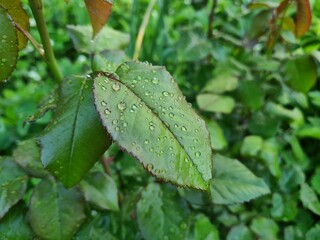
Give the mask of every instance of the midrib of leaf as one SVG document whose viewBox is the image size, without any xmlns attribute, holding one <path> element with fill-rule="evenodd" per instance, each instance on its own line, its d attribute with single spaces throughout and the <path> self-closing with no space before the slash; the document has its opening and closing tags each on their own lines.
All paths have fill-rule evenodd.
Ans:
<svg viewBox="0 0 320 240">
<path fill-rule="evenodd" d="M 71 150 L 69 156 L 70 161 L 68 163 L 68 176 L 67 180 L 66 185 L 69 186 L 69 181 L 70 177 L 69 177 L 71 169 L 73 159 L 75 140 L 75 135 L 77 125 L 78 115 L 80 109 L 81 101 L 81 96 L 83 95 L 84 87 L 87 82 L 87 79 L 85 79 L 81 87 L 77 100 L 77 108 L 76 108 L 74 120 L 72 126 L 72 133 L 70 141 L 71 143 Z"/>
<path fill-rule="evenodd" d="M 117 83 L 119 83 L 125 86 L 129 90 L 139 99 L 140 99 L 151 112 L 154 115 L 159 119 L 165 129 L 166 129 L 173 135 L 184 151 L 191 161 L 193 165 L 198 171 L 203 181 L 206 182 L 201 173 L 196 165 L 193 160 L 185 149 L 183 144 L 179 141 L 178 137 L 172 132 L 170 128 L 167 128 L 167 127 L 163 120 L 150 108 L 145 101 L 141 98 L 128 86 L 124 83 L 112 77 L 112 75 L 108 76 L 108 75 L 105 76 L 109 78 L 109 79 Z"/>
</svg>

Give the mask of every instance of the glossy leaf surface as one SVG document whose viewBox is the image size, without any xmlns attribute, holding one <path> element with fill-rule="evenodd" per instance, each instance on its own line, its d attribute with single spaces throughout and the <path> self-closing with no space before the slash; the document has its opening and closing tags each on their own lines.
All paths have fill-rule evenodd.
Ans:
<svg viewBox="0 0 320 240">
<path fill-rule="evenodd" d="M 101 30 L 106 23 L 111 13 L 112 7 L 112 1 L 102 0 L 85 0 L 86 7 L 91 21 L 91 23 L 93 30 L 93 37 L 95 37 L 97 33 Z"/>
<path fill-rule="evenodd" d="M 30 223 L 35 234 L 42 239 L 51 240 L 59 240 L 70 239 L 76 231 L 85 218 L 84 209 L 84 202 L 79 192 L 75 189 L 67 190 L 59 183 L 50 178 L 42 181 L 41 183 L 37 185 L 33 192 L 30 203 L 29 211 Z"/>
<path fill-rule="evenodd" d="M 220 155 L 215 155 L 213 159 L 213 163 L 215 167 L 213 171 L 213 178 L 210 182 L 211 193 L 212 197 L 214 203 L 221 204 L 228 204 L 241 203 L 265 194 L 269 194 L 269 189 L 262 179 L 257 177 L 247 168 L 240 162 L 234 159 L 227 158 Z"/>
<path fill-rule="evenodd" d="M 26 12 L 23 8 L 20 0 L 0 0 L 0 6 L 2 5 L 8 12 L 12 18 L 15 24 L 18 24 L 24 31 L 28 32 L 29 30 L 29 18 Z M 19 50 L 23 49 L 26 46 L 28 39 L 24 34 L 17 30 L 17 33 L 19 45 Z"/>
<path fill-rule="evenodd" d="M 0 39 L 0 82 L 7 79 L 10 75 L 15 67 L 17 61 L 18 55 L 18 40 L 17 35 L 14 24 L 12 19 L 4 8 L 0 5 L 0 20 L 1 24 Z"/>
<path fill-rule="evenodd" d="M 26 190 L 28 177 L 25 174 L 16 164 L 12 158 L 0 158 L 0 220 L 8 211 L 8 210 L 22 198 Z"/>
<path fill-rule="evenodd" d="M 186 203 L 180 200 L 179 199 L 176 192 L 168 191 L 168 189 L 162 189 L 159 185 L 155 184 L 149 184 L 147 188 L 142 192 L 142 196 L 140 200 L 137 205 L 137 214 L 139 227 L 143 236 L 146 240 L 167 239 L 185 239 L 185 234 L 187 233 L 188 225 L 188 210 L 186 207 Z"/>
<path fill-rule="evenodd" d="M 60 91 L 60 97 L 53 121 L 49 124 L 40 138 L 40 143 L 42 147 L 41 152 L 41 160 L 46 169 L 59 179 L 66 187 L 70 187 L 80 181 L 93 165 L 102 155 L 111 143 L 106 132 L 100 123 L 98 115 L 95 110 L 93 102 L 93 96 L 91 90 L 93 81 L 89 78 L 72 78 L 63 81 Z"/>
<path fill-rule="evenodd" d="M 137 158 L 149 172 L 164 180 L 183 186 L 187 186 L 202 189 L 207 189 L 212 167 L 209 135 L 203 120 L 199 118 L 184 98 L 170 74 L 163 67 L 153 66 L 137 62 L 128 62 L 120 66 L 116 72 L 118 76 L 110 74 L 96 76 L 94 86 L 95 104 L 104 125 L 113 138 L 119 145 Z"/>
</svg>

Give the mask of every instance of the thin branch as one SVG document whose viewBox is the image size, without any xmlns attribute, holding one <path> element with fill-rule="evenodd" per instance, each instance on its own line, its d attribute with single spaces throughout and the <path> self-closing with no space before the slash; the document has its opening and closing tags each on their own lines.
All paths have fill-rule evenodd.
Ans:
<svg viewBox="0 0 320 240">
<path fill-rule="evenodd" d="M 45 57 L 44 50 L 36 40 L 26 31 L 17 23 L 15 21 L 15 26 L 23 35 L 29 39 L 29 40 L 38 51 L 43 59 L 47 62 L 46 58 Z"/>
<path fill-rule="evenodd" d="M 136 41 L 134 53 L 133 59 L 137 60 L 140 54 L 140 52 L 142 44 L 146 29 L 147 26 L 150 18 L 151 12 L 156 2 L 156 0 L 151 0 L 149 4 L 147 9 L 144 15 L 142 23 L 140 27 L 138 35 Z"/>
<path fill-rule="evenodd" d="M 212 31 L 214 19 L 215 17 L 215 10 L 217 6 L 218 2 L 218 0 L 214 0 L 212 6 L 209 16 L 208 32 L 207 35 L 208 39 L 212 39 L 213 35 Z"/>
</svg>

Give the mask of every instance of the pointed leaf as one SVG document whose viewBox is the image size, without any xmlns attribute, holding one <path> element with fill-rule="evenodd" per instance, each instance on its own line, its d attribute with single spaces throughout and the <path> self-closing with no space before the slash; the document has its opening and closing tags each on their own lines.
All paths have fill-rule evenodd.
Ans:
<svg viewBox="0 0 320 240">
<path fill-rule="evenodd" d="M 70 187 L 79 182 L 94 164 L 102 155 L 111 143 L 108 135 L 100 124 L 98 115 L 95 110 L 93 102 L 93 96 L 91 90 L 93 82 L 90 78 L 74 78 L 63 81 L 61 87 L 60 94 L 60 98 L 53 121 L 49 124 L 40 138 L 40 143 L 42 147 L 41 152 L 41 160 L 46 169 L 58 178 L 66 187 Z"/>
<path fill-rule="evenodd" d="M 29 225 L 27 221 L 27 214 L 26 210 L 27 210 L 24 204 L 20 203 L 13 207 L 7 215 L 1 220 L 0 225 L 0 239 L 3 240 L 9 240 L 13 239 L 26 240 L 34 239 L 33 234 Z"/>
<path fill-rule="evenodd" d="M 120 66 L 116 72 L 119 76 L 111 74 L 101 74 L 96 77 L 94 85 L 95 104 L 104 125 L 113 138 L 119 145 L 137 158 L 149 172 L 164 180 L 183 186 L 188 186 L 201 189 L 207 189 L 212 167 L 209 135 L 203 120 L 199 118 L 187 103 L 170 74 L 163 67 L 153 66 L 137 62 L 129 62 Z"/>
<path fill-rule="evenodd" d="M 149 184 L 147 188 L 143 191 L 142 196 L 137 205 L 137 214 L 139 227 L 143 236 L 146 240 L 181 239 L 185 239 L 188 227 L 188 216 L 189 212 L 185 202 L 178 198 L 177 192 L 173 188 L 161 189 L 159 185 L 153 184 Z"/>
<path fill-rule="evenodd" d="M 93 37 L 95 37 L 97 33 L 101 32 L 100 31 L 106 23 L 111 13 L 113 1 L 107 0 L 85 0 L 86 7 L 91 21 L 91 23 L 93 30 Z"/>
<path fill-rule="evenodd" d="M 75 189 L 66 190 L 60 183 L 56 182 L 52 179 L 46 179 L 36 186 L 33 192 L 30 203 L 29 211 L 30 223 L 36 235 L 42 239 L 51 240 L 59 240 L 70 239 L 76 231 L 85 218 L 84 209 L 84 202 L 79 192 Z"/>
<path fill-rule="evenodd" d="M 14 24 L 12 19 L 4 8 L 0 5 L 0 21 L 1 25 L 0 36 L 0 82 L 7 79 L 10 75 L 14 69 L 17 62 L 18 54 L 18 40 L 17 35 Z"/>
<path fill-rule="evenodd" d="M 117 187 L 115 183 L 111 177 L 104 173 L 95 171 L 87 175 L 84 180 L 80 181 L 80 188 L 84 194 L 85 199 L 101 209 L 106 210 L 110 209 L 115 211 L 119 209 L 118 202 L 118 194 Z"/>
<path fill-rule="evenodd" d="M 40 149 L 35 140 L 36 139 L 28 139 L 30 140 L 23 141 L 19 143 L 18 147 L 14 150 L 13 155 L 15 161 L 18 165 L 22 167 L 23 170 L 29 174 L 34 176 L 37 177 L 42 177 L 47 176 L 48 172 L 44 170 L 44 168 L 41 163 L 40 158 Z"/>
<path fill-rule="evenodd" d="M 309 0 L 296 0 L 296 6 L 297 10 L 296 19 L 296 36 L 299 37 L 303 35 L 306 31 L 308 31 L 311 24 L 312 19 L 312 15 L 311 11 L 310 4 Z"/>
<path fill-rule="evenodd" d="M 29 18 L 26 12 L 23 8 L 20 0 L 0 0 L 0 6 L 2 5 L 8 12 L 12 18 L 15 24 L 18 24 L 24 31 L 28 32 L 29 30 Z M 19 44 L 19 50 L 21 50 L 26 46 L 28 39 L 28 38 L 19 31 L 17 31 L 18 40 Z"/>
<path fill-rule="evenodd" d="M 6 214 L 11 207 L 15 204 L 23 197 L 27 187 L 27 182 L 28 178 L 25 174 L 15 163 L 12 158 L 0 158 L 0 219 Z"/>
<path fill-rule="evenodd" d="M 304 183 L 305 184 L 302 184 L 300 191 L 300 198 L 304 206 L 314 213 L 320 216 L 320 203 L 318 198 L 315 192 L 314 191 L 308 184 Z"/>
<path fill-rule="evenodd" d="M 213 173 L 213 178 L 210 182 L 211 193 L 214 203 L 221 204 L 228 204 L 241 203 L 253 199 L 270 192 L 268 187 L 261 178 L 256 177 L 252 172 L 241 163 L 237 160 L 228 158 L 220 155 L 215 155 L 213 159 L 214 170 Z"/>
</svg>

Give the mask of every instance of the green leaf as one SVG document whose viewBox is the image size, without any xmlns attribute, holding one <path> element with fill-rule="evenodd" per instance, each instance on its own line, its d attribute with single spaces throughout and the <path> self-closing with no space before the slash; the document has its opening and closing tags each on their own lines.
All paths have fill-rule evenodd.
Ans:
<svg viewBox="0 0 320 240">
<path fill-rule="evenodd" d="M 250 120 L 248 128 L 251 133 L 255 135 L 259 135 L 263 137 L 272 137 L 276 134 L 279 124 L 279 119 L 268 115 L 261 112 L 255 112 Z"/>
<path fill-rule="evenodd" d="M 110 209 L 115 211 L 119 210 L 118 201 L 118 194 L 117 187 L 115 183 L 112 178 L 103 172 L 93 171 L 86 176 L 85 179 L 80 182 L 80 188 L 82 191 L 86 200 L 101 209 L 106 210 Z"/>
<path fill-rule="evenodd" d="M 211 141 L 211 145 L 213 150 L 221 150 L 227 147 L 228 143 L 224 135 L 224 133 L 222 129 L 216 121 L 212 120 L 206 122 L 208 130 L 209 130 Z"/>
<path fill-rule="evenodd" d="M 187 30 L 186 30 L 181 33 L 180 40 L 177 45 L 178 59 L 179 61 L 186 62 L 199 61 L 210 55 L 212 49 L 211 44 L 206 38 L 202 37 L 195 31 L 189 29 Z"/>
<path fill-rule="evenodd" d="M 247 226 L 240 224 L 241 225 L 237 225 L 233 227 L 232 227 L 227 236 L 227 240 L 252 240 L 253 238 L 252 234 Z"/>
<path fill-rule="evenodd" d="M 23 8 L 20 0 L 9 0 L 11 1 L 5 0 L 0 0 L 0 6 L 4 7 L 12 18 L 15 24 L 17 24 L 26 32 L 30 31 L 29 30 L 29 18 L 26 12 Z M 28 38 L 23 34 L 19 31 L 17 31 L 17 35 L 19 44 L 19 50 L 22 50 L 26 45 L 28 41 Z"/>
<path fill-rule="evenodd" d="M 109 27 L 104 27 L 101 31 L 95 38 L 94 40 L 91 39 L 92 31 L 91 26 L 80 26 L 68 25 L 67 27 L 68 33 L 71 38 L 76 49 L 81 52 L 88 53 L 97 53 L 101 52 L 105 50 L 115 50 L 122 49 L 128 45 L 130 40 L 129 35 L 113 29 Z"/>
<path fill-rule="evenodd" d="M 320 237 L 320 224 L 317 224 L 317 225 L 310 229 L 306 234 L 306 240 L 318 240 Z"/>
<path fill-rule="evenodd" d="M 26 211 L 26 207 L 22 204 L 17 204 L 16 206 L 12 208 L 9 212 L 0 222 L 0 239 L 3 240 L 13 240 L 17 239 L 22 240 L 27 240 L 34 239 L 33 234 L 28 224 L 26 216 L 27 215 Z"/>
<path fill-rule="evenodd" d="M 320 126 L 309 125 L 307 124 L 303 126 L 298 130 L 296 131 L 296 135 L 301 138 L 309 138 L 320 139 Z"/>
<path fill-rule="evenodd" d="M 118 240 L 107 230 L 108 228 L 108 222 L 109 220 L 107 216 L 102 216 L 98 215 L 91 218 L 93 219 L 88 219 L 82 226 L 78 233 L 76 234 L 75 239 L 76 240 Z"/>
<path fill-rule="evenodd" d="M 228 96 L 217 95 L 213 94 L 201 94 L 197 96 L 197 103 L 200 109 L 205 111 L 212 112 L 223 113 L 227 114 L 231 113 L 235 105 L 235 102 L 233 98 Z"/>
<path fill-rule="evenodd" d="M 236 89 L 238 85 L 238 78 L 233 75 L 226 73 L 225 74 L 221 74 L 207 82 L 207 83 L 203 89 L 202 88 L 202 92 L 209 92 L 219 94 L 229 91 L 232 91 Z"/>
<path fill-rule="evenodd" d="M 35 140 L 36 139 L 28 139 L 30 140 L 23 141 L 19 143 L 18 147 L 14 150 L 13 155 L 13 157 L 16 163 L 23 168 L 24 171 L 29 174 L 36 177 L 42 177 L 47 176 L 48 172 L 44 170 L 44 168 L 41 163 L 40 158 L 40 149 Z"/>
<path fill-rule="evenodd" d="M 312 56 L 306 55 L 304 56 L 300 56 L 293 59 L 288 60 L 285 64 L 283 69 L 284 75 L 284 77 L 290 87 L 295 90 L 306 93 L 307 92 L 315 85 L 317 77 L 317 67 L 315 62 Z"/>
<path fill-rule="evenodd" d="M 320 203 L 318 198 L 316 194 L 313 190 L 308 184 L 305 183 L 301 185 L 300 194 L 300 199 L 305 207 L 307 208 L 314 213 L 320 216 Z"/>
<path fill-rule="evenodd" d="M 274 220 L 268 218 L 262 217 L 257 217 L 255 218 L 254 218 L 251 225 L 251 229 L 259 236 L 259 239 L 264 240 L 271 240 L 278 239 L 277 234 L 278 236 L 279 228 Z"/>
<path fill-rule="evenodd" d="M 305 181 L 305 177 L 304 173 L 299 166 L 286 166 L 281 168 L 281 177 L 279 181 L 280 189 L 285 192 L 290 192 L 294 190 L 301 184 Z"/>
<path fill-rule="evenodd" d="M 7 213 L 10 208 L 14 205 L 23 197 L 25 192 L 27 188 L 27 182 L 28 178 L 25 174 L 15 163 L 12 158 L 6 157 L 0 157 L 0 219 Z"/>
<path fill-rule="evenodd" d="M 71 238 L 85 218 L 84 209 L 84 202 L 80 193 L 75 188 L 68 190 L 66 189 L 59 183 L 50 178 L 42 181 L 41 183 L 37 185 L 33 192 L 30 203 L 29 211 L 30 223 L 36 235 L 42 239 L 51 240 L 60 240 L 71 239 Z"/>
<path fill-rule="evenodd" d="M 0 19 L 1 25 L 0 38 L 0 82 L 7 79 L 10 75 L 14 69 L 17 62 L 18 54 L 18 40 L 16 31 L 13 20 L 12 19 L 5 9 L 0 5 Z"/>
<path fill-rule="evenodd" d="M 217 228 L 210 222 L 209 218 L 202 214 L 198 215 L 197 215 L 194 228 L 194 234 L 192 238 L 191 236 L 191 239 L 198 240 L 219 240 L 219 233 Z"/>
<path fill-rule="evenodd" d="M 239 89 L 239 95 L 242 102 L 245 106 L 251 109 L 255 110 L 260 109 L 264 102 L 264 97 L 265 93 L 261 85 L 258 81 L 243 81 L 240 86 Z"/>
<path fill-rule="evenodd" d="M 242 143 L 241 150 L 241 155 L 243 156 L 247 156 L 252 157 L 257 156 L 262 147 L 263 143 L 263 139 L 259 136 L 256 136 L 252 135 L 250 136 L 246 136 L 243 141 Z"/>
<path fill-rule="evenodd" d="M 313 189 L 319 194 L 320 194 L 320 167 L 318 167 L 313 175 L 311 179 L 311 184 Z"/>
<path fill-rule="evenodd" d="M 162 179 L 179 185 L 202 189 L 208 189 L 208 182 L 211 178 L 211 171 L 212 167 L 209 134 L 204 123 L 185 100 L 173 79 L 164 68 L 137 62 L 128 62 L 120 66 L 116 72 L 118 76 L 114 74 L 99 74 L 95 79 L 94 88 L 95 104 L 104 125 L 114 140 L 123 148 L 138 159 L 149 172 Z"/>
<path fill-rule="evenodd" d="M 142 192 L 142 196 L 137 205 L 137 212 L 138 222 L 142 235 L 147 240 L 180 239 L 184 239 L 188 229 L 188 218 L 189 212 L 186 203 L 180 199 L 173 188 L 161 189 L 159 185 L 155 184 L 149 184 L 146 189 Z"/>
<path fill-rule="evenodd" d="M 102 155 L 106 149 L 110 146 L 111 142 L 99 121 L 99 117 L 94 108 L 93 97 L 91 90 L 93 82 L 90 78 L 74 78 L 63 80 L 60 90 L 60 97 L 53 121 L 47 127 L 40 138 L 41 150 L 41 161 L 45 168 L 55 176 L 67 187 L 71 187 L 80 181 L 94 164 Z"/>
<path fill-rule="evenodd" d="M 228 158 L 220 155 L 215 155 L 213 159 L 213 165 L 215 166 L 213 172 L 213 178 L 210 182 L 210 186 L 212 198 L 214 203 L 221 204 L 228 204 L 241 203 L 253 199 L 270 192 L 268 187 L 261 178 L 256 177 L 252 172 L 241 163 L 237 160 Z"/>
<path fill-rule="evenodd" d="M 260 153 L 260 157 L 264 162 L 273 176 L 279 178 L 281 174 L 280 168 L 279 157 L 279 145 L 276 139 L 270 138 L 272 139 L 265 140 L 262 145 L 262 147 Z"/>
<path fill-rule="evenodd" d="M 95 37 L 97 33 L 99 33 L 106 23 L 111 13 L 113 3 L 111 1 L 103 0 L 85 0 L 86 7 L 90 18 L 93 31 L 93 38 Z"/>
</svg>

